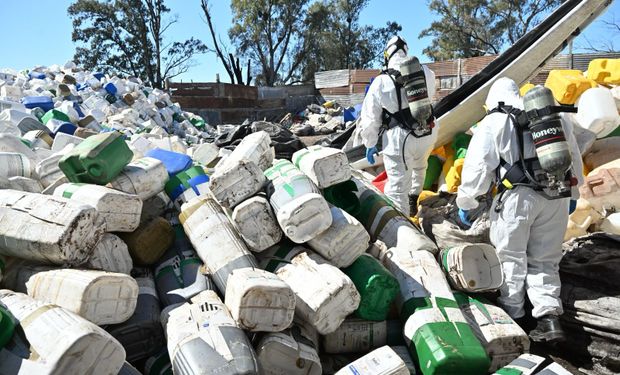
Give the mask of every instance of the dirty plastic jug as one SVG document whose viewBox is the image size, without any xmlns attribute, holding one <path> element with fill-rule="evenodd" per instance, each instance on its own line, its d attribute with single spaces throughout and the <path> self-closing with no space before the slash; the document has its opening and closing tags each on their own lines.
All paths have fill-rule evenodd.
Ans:
<svg viewBox="0 0 620 375">
<path fill-rule="evenodd" d="M 368 254 L 362 254 L 349 266 L 341 270 L 353 281 L 361 297 L 359 306 L 355 313 L 359 318 L 376 321 L 381 321 L 386 319 L 392 304 L 399 291 L 399 284 L 395 277 L 377 260 L 372 256 Z"/>
<path fill-rule="evenodd" d="M 105 233 L 95 247 L 92 254 L 88 259 L 84 266 L 89 269 L 101 270 L 110 272 L 121 273 L 129 275 L 133 267 L 133 263 L 127 245 L 116 235 L 109 233 Z"/>
<path fill-rule="evenodd" d="M 452 287 L 458 290 L 475 293 L 493 291 L 499 289 L 504 281 L 502 268 L 500 260 L 494 247 L 488 244 L 481 243 L 477 244 L 473 244 L 458 246 L 442 250 L 440 253 L 441 264 L 448 277 L 448 281 Z"/>
<path fill-rule="evenodd" d="M 292 159 L 293 163 L 298 168 L 320 189 L 324 189 L 339 183 L 349 180 L 351 177 L 351 170 L 346 155 L 342 150 L 315 145 L 298 151 L 293 154 Z"/>
<path fill-rule="evenodd" d="M 137 194 L 143 201 L 153 197 L 164 190 L 164 186 L 168 180 L 168 173 L 162 162 L 156 159 L 145 157 L 136 160 L 130 163 L 122 169 L 120 173 L 108 185 L 115 189 L 130 194 Z"/>
<path fill-rule="evenodd" d="M 125 142 L 123 136 L 117 132 L 108 132 L 93 136 L 88 138 L 74 148 L 60 159 L 59 164 L 60 168 L 71 182 L 76 182 L 90 183 L 104 185 L 113 180 L 132 159 L 133 154 Z"/>
<path fill-rule="evenodd" d="M 54 191 L 54 196 L 62 197 L 95 207 L 100 217 L 104 220 L 106 227 L 106 231 L 113 232 L 132 232 L 137 229 L 140 223 L 140 217 L 142 209 L 142 202 L 138 196 L 125 193 L 99 185 L 76 183 L 68 183 L 58 186 Z"/>
<path fill-rule="evenodd" d="M 244 201 L 235 207 L 232 213 L 231 218 L 233 223 L 250 250 L 256 252 L 261 252 L 279 243 L 283 235 L 269 202 L 263 196 L 255 196 Z"/>
</svg>

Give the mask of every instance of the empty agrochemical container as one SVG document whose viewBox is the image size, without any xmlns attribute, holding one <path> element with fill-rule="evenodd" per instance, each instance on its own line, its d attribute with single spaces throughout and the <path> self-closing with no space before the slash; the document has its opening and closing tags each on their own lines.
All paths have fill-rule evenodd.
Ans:
<svg viewBox="0 0 620 375">
<path fill-rule="evenodd" d="M 289 286 L 274 274 L 257 268 L 242 268 L 231 271 L 225 294 L 225 303 L 230 311 L 232 316 L 241 328 L 254 332 L 258 331 L 267 332 L 276 332 L 281 331 L 290 326 L 293 320 L 295 309 L 295 295 Z"/>
<path fill-rule="evenodd" d="M 299 170 L 289 161 L 281 160 L 265 171 L 265 175 L 272 183 L 268 192 L 270 202 L 276 214 L 277 220 L 285 235 L 292 241 L 296 243 L 303 243 L 312 239 L 330 227 L 332 220 L 331 212 L 327 203 L 314 183 Z"/>
<path fill-rule="evenodd" d="M 293 154 L 292 159 L 294 165 L 310 178 L 320 189 L 323 189 L 348 180 L 351 178 L 351 171 L 346 155 L 342 150 L 315 145 L 298 151 Z"/>
<path fill-rule="evenodd" d="M 265 182 L 265 177 L 262 171 L 254 162 L 242 160 L 237 163 L 231 163 L 222 168 L 218 169 L 210 178 L 210 183 L 209 187 L 216 200 L 225 207 L 232 208 L 246 199 L 254 195 L 262 189 Z"/>
<path fill-rule="evenodd" d="M 140 223 L 140 217 L 142 209 L 142 202 L 138 196 L 128 194 L 102 186 L 89 184 L 73 183 L 67 183 L 61 185 L 54 190 L 54 195 L 69 199 L 95 207 L 99 215 L 105 223 L 107 232 L 131 232 L 137 229 Z"/>
<path fill-rule="evenodd" d="M 269 202 L 263 196 L 255 196 L 244 201 L 235 207 L 232 213 L 231 218 L 233 223 L 250 250 L 256 252 L 260 252 L 278 243 L 282 238 L 282 231 L 279 226 Z"/>
<path fill-rule="evenodd" d="M 98 325 L 122 323 L 131 317 L 135 310 L 138 294 L 138 286 L 135 280 L 128 275 L 103 271 L 68 269 L 56 269 L 37 273 L 31 276 L 26 284 L 29 296 L 38 300 L 54 304 L 73 312 Z"/>
<path fill-rule="evenodd" d="M 92 253 L 95 246 L 99 241 L 103 233 L 103 227 L 98 218 L 95 208 L 62 198 L 52 197 L 34 193 L 28 193 L 12 190 L 3 190 L 0 196 L 0 254 L 46 263 L 65 265 L 78 265 L 84 263 Z"/>
<path fill-rule="evenodd" d="M 345 353 L 357 353 L 368 352 L 385 345 L 393 345 L 402 343 L 402 324 L 396 320 L 376 322 L 353 318 L 349 318 L 344 321 L 336 331 L 322 337 L 323 349 L 326 353 L 334 354 Z"/>
<path fill-rule="evenodd" d="M 335 331 L 345 318 L 358 308 L 360 300 L 360 296 L 352 282 L 342 271 L 330 264 L 321 256 L 302 247 L 286 243 L 282 243 L 260 254 L 261 264 L 265 270 L 274 273 L 289 285 L 297 297 L 296 308 L 296 314 L 315 328 L 320 334 L 327 334 Z"/>
<path fill-rule="evenodd" d="M 227 280 L 233 270 L 248 267 L 256 267 L 256 260 L 246 247 L 236 230 L 218 203 L 212 198 L 208 196 L 201 196 L 183 206 L 180 217 L 184 230 L 198 254 L 207 267 L 221 293 L 225 293 L 227 286 Z"/>
<path fill-rule="evenodd" d="M 130 194 L 138 195 L 142 200 L 146 200 L 154 196 L 163 191 L 165 185 L 168 180 L 168 173 L 162 162 L 156 159 L 145 157 L 136 160 L 130 163 L 122 169 L 118 176 L 110 182 L 109 186 L 117 190 Z"/>
<path fill-rule="evenodd" d="M 244 331 L 238 327 L 227 308 L 214 291 L 205 291 L 192 298 L 191 302 L 186 303 L 170 311 L 167 324 L 168 350 L 172 361 L 173 373 L 179 375 L 202 374 L 257 374 L 259 370 L 254 351 L 250 342 Z"/>
<path fill-rule="evenodd" d="M 118 233 L 121 238 L 127 245 L 134 264 L 139 265 L 153 265 L 165 252 L 172 244 L 174 240 L 174 232 L 171 225 L 164 218 L 158 217 L 150 221 L 141 225 L 134 232 L 128 233 Z"/>
<path fill-rule="evenodd" d="M 312 342 L 310 339 L 306 338 L 295 324 L 291 328 L 281 332 L 267 333 L 260 340 L 256 346 L 256 352 L 258 363 L 263 374 L 268 375 L 278 375 L 282 374 L 293 375 L 318 375 L 322 374 L 322 369 L 316 346 Z"/>
<path fill-rule="evenodd" d="M 503 283 L 503 274 L 501 263 L 494 247 L 488 244 L 479 243 L 458 246 L 442 250 L 440 254 L 441 264 L 448 276 L 448 280 L 453 288 L 467 292 L 481 292 L 497 290 Z"/>
<path fill-rule="evenodd" d="M 371 352 L 349 364 L 338 371 L 335 375 L 357 375 L 361 374 L 368 375 L 406 375 L 410 374 L 409 370 L 406 364 L 394 350 L 388 346 L 384 346 Z"/>
<path fill-rule="evenodd" d="M 98 326 L 61 307 L 36 300 L 26 295 L 7 290 L 0 290 L 0 301 L 20 324 L 28 344 L 30 352 L 29 359 L 44 365 L 49 373 L 58 374 L 83 374 L 88 373 L 117 374 L 123 364 L 125 359 L 125 352 L 119 342 Z M 7 373 L 17 373 L 20 368 L 15 368 Z"/>
<path fill-rule="evenodd" d="M 84 266 L 90 269 L 101 270 L 111 272 L 121 273 L 129 275 L 131 270 L 133 267 L 133 263 L 127 246 L 122 239 L 115 235 L 110 233 L 105 233 L 95 247 L 92 254 L 88 259 Z"/>
</svg>

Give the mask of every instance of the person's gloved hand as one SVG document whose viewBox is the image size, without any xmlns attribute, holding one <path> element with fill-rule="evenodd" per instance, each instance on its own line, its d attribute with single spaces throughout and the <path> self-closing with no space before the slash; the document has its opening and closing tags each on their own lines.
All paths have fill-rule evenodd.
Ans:
<svg viewBox="0 0 620 375">
<path fill-rule="evenodd" d="M 462 223 L 469 228 L 472 226 L 472 223 L 469 217 L 469 212 L 468 210 L 464 210 L 459 208 L 458 213 L 459 218 Z"/>
<path fill-rule="evenodd" d="M 571 199 L 569 205 L 569 215 L 573 213 L 576 210 L 577 202 L 576 200 Z"/>
<path fill-rule="evenodd" d="M 374 155 L 379 153 L 376 147 L 371 147 L 366 149 L 366 158 L 368 162 L 372 165 L 376 164 L 375 163 Z"/>
</svg>

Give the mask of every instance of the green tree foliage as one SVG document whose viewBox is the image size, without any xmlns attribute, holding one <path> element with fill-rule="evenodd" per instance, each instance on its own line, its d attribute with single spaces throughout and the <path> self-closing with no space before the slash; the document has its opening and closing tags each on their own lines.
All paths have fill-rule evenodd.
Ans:
<svg viewBox="0 0 620 375">
<path fill-rule="evenodd" d="M 68 7 L 68 15 L 72 18 L 73 26 L 72 40 L 78 44 L 74 58 L 76 62 L 88 69 L 109 71 L 118 74 L 136 76 L 156 87 L 162 87 L 165 81 L 187 71 L 193 64 L 192 56 L 208 51 L 206 46 L 199 40 L 193 38 L 183 41 L 165 42 L 164 35 L 171 25 L 177 22 L 177 17 L 165 17 L 170 10 L 162 0 L 77 0 Z"/>
<path fill-rule="evenodd" d="M 370 0 L 232 0 L 231 5 L 234 23 L 229 30 L 229 36 L 238 54 L 253 61 L 257 72 L 256 83 L 269 86 L 312 80 L 315 71 L 331 69 L 366 68 L 380 64 L 383 47 L 389 38 L 402 29 L 397 23 L 389 22 L 385 27 L 377 28 L 366 25 L 360 25 L 358 17 Z"/>
<path fill-rule="evenodd" d="M 435 60 L 442 60 L 480 56 L 488 54 L 498 54 L 509 45 L 513 44 L 541 21 L 543 17 L 560 4 L 562 0 L 429 0 L 429 9 L 441 17 L 429 27 L 421 32 L 420 37 L 432 37 L 431 44 L 423 51 L 426 55 Z"/>
</svg>

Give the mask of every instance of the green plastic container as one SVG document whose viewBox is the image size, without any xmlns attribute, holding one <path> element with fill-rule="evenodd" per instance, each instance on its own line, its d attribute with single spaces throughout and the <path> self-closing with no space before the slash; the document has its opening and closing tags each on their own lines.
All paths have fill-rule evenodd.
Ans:
<svg viewBox="0 0 620 375">
<path fill-rule="evenodd" d="M 13 320 L 10 314 L 4 307 L 0 306 L 0 349 L 2 348 L 9 342 L 13 335 L 15 327 Z"/>
<path fill-rule="evenodd" d="M 604 138 L 608 138 L 618 136 L 620 136 L 620 126 L 617 127 L 617 128 Z"/>
<path fill-rule="evenodd" d="M 428 164 L 426 172 L 423 186 L 423 190 L 431 190 L 433 185 L 437 182 L 442 171 L 443 164 L 441 160 L 438 156 L 434 155 L 430 155 L 428 159 Z"/>
<path fill-rule="evenodd" d="M 78 182 L 104 185 L 112 181 L 133 158 L 133 153 L 129 148 L 121 134 L 117 132 L 108 132 L 95 135 L 86 139 L 61 158 L 59 162 L 59 166 L 70 182 L 78 183 Z"/>
<path fill-rule="evenodd" d="M 196 118 L 193 118 L 189 121 L 198 129 L 202 129 L 204 128 L 206 124 L 204 120 Z"/>
<path fill-rule="evenodd" d="M 458 304 L 455 300 L 438 297 L 436 298 L 420 297 L 411 299 L 404 304 L 402 313 L 404 317 L 411 313 L 405 325 L 405 338 L 410 340 L 409 349 L 410 353 L 419 364 L 423 375 L 482 375 L 487 374 L 490 366 L 490 360 L 483 346 L 475 336 L 469 324 L 464 321 L 449 321 L 449 309 L 459 309 Z M 414 327 L 420 327 L 414 332 L 407 332 L 410 324 Z M 423 311 L 432 309 L 436 311 Z"/>
<path fill-rule="evenodd" d="M 390 310 L 391 305 L 399 291 L 399 284 L 395 277 L 377 260 L 369 254 L 362 254 L 348 267 L 341 269 L 353 282 L 361 297 L 359 306 L 355 313 L 358 317 L 366 320 L 381 321 L 386 319 Z"/>
<path fill-rule="evenodd" d="M 329 187 L 323 190 L 323 194 L 326 200 L 333 205 L 342 209 L 351 215 L 356 216 L 360 210 L 360 202 L 355 193 L 354 192 L 358 191 L 357 185 L 353 181 L 349 180 Z"/>
<path fill-rule="evenodd" d="M 189 185 L 189 180 L 195 177 L 206 174 L 204 170 L 201 166 L 194 166 L 190 168 L 177 174 L 169 179 L 164 188 L 166 193 L 170 196 L 177 188 L 177 187 L 182 185 L 186 189 L 192 188 L 190 184 Z"/>
<path fill-rule="evenodd" d="M 53 109 L 46 112 L 41 119 L 41 120 L 43 124 L 47 124 L 47 122 L 53 119 L 63 122 L 71 123 L 69 122 L 71 122 L 68 116 L 64 113 L 55 109 Z"/>
<path fill-rule="evenodd" d="M 452 147 L 455 152 L 455 160 L 465 158 L 469 144 L 471 140 L 472 136 L 465 133 L 458 133 L 454 138 L 452 143 Z"/>
</svg>

